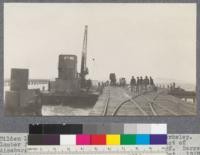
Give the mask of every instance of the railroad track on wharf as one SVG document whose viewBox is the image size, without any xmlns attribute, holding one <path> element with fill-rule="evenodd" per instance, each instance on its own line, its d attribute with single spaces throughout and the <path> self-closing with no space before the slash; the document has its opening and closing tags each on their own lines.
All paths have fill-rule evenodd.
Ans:
<svg viewBox="0 0 200 155">
<path fill-rule="evenodd" d="M 99 111 L 101 116 L 168 116 L 189 115 L 194 115 L 195 113 L 195 108 L 193 105 L 189 105 L 183 101 L 179 99 L 167 94 L 165 89 L 160 90 L 156 91 L 150 91 L 137 95 L 136 94 L 133 96 L 130 91 L 123 88 L 117 87 L 112 87 L 112 86 L 105 90 L 103 99 L 98 105 L 96 108 L 97 113 Z"/>
<path fill-rule="evenodd" d="M 105 104 L 105 106 L 103 112 L 103 116 L 117 116 L 120 110 L 120 109 L 125 108 L 127 104 L 131 104 L 130 103 L 134 105 L 137 110 L 140 114 L 138 115 L 146 116 L 151 115 L 156 116 L 158 115 L 153 105 L 154 99 L 155 101 L 157 97 L 158 97 L 161 92 L 159 92 L 154 96 L 153 100 L 151 100 L 145 96 L 143 96 L 147 93 L 144 93 L 137 95 L 133 97 L 131 97 L 127 94 L 125 95 L 129 96 L 129 98 L 120 103 L 116 106 L 112 112 L 108 113 L 110 101 L 111 99 L 111 97 L 110 88 L 107 93 L 107 97 L 104 104 Z M 149 102 L 145 103 L 148 107 L 148 111 L 147 113 L 147 108 L 145 109 L 139 104 L 141 103 L 138 103 L 135 99 L 139 98 L 137 97 L 143 97 L 149 100 L 147 101 Z"/>
<path fill-rule="evenodd" d="M 142 114 L 142 116 L 146 116 L 151 115 L 148 113 L 150 113 L 156 116 L 157 114 L 153 106 L 152 107 L 152 103 L 150 101 L 144 104 L 146 104 L 145 106 L 147 108 L 144 108 L 144 106 L 141 105 L 142 104 L 135 100 L 139 97 L 144 97 L 144 94 L 146 93 L 142 93 L 142 94 L 134 96 L 135 97 L 132 97 L 129 99 L 119 104 L 114 111 L 113 110 L 112 116 L 116 116 L 122 108 L 125 108 L 127 104 L 134 104 L 135 107 L 139 110 L 141 114 L 140 115 Z M 158 96 L 154 97 L 156 99 L 157 97 Z"/>
<path fill-rule="evenodd" d="M 103 116 L 106 116 L 107 114 L 108 109 L 108 105 L 110 101 L 110 88 L 108 88 L 107 92 L 108 90 L 108 95 L 105 101 L 105 106 L 103 112 Z"/>
<path fill-rule="evenodd" d="M 159 112 L 158 113 L 158 109 L 164 110 L 165 111 L 169 113 L 169 115 L 173 115 L 177 116 L 178 114 L 177 113 L 173 111 L 168 108 L 156 103 L 156 100 L 160 94 L 156 96 L 152 99 L 151 99 L 148 97 L 144 96 L 144 97 L 148 102 L 149 105 L 152 109 L 153 115 L 156 116 L 157 116 Z"/>
</svg>

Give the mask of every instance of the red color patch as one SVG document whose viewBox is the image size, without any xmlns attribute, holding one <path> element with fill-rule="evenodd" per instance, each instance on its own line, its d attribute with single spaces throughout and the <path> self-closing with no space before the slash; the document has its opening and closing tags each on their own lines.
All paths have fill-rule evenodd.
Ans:
<svg viewBox="0 0 200 155">
<path fill-rule="evenodd" d="M 91 145 L 106 145 L 106 135 L 100 134 L 98 135 L 91 135 Z"/>
</svg>

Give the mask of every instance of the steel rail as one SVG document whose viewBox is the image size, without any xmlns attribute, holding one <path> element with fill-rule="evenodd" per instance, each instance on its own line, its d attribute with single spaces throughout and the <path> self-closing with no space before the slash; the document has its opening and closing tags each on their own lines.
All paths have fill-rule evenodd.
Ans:
<svg viewBox="0 0 200 155">
<path fill-rule="evenodd" d="M 152 100 L 145 96 L 142 96 L 147 100 L 148 100 L 147 104 L 148 104 L 154 116 L 157 116 L 158 115 L 154 107 L 153 106 L 154 100 Z"/>
<path fill-rule="evenodd" d="M 126 103 L 130 102 L 134 103 L 137 108 L 142 112 L 142 114 L 146 116 L 147 115 L 148 115 L 141 107 L 140 105 L 139 107 L 139 105 L 134 99 L 138 97 L 144 95 L 142 94 L 135 96 L 120 103 L 114 110 L 112 114 L 112 116 L 115 116 L 118 112 Z"/>
<path fill-rule="evenodd" d="M 105 106 L 103 112 L 103 116 L 106 116 L 107 115 L 108 107 L 110 100 L 110 88 L 108 88 L 108 95 L 105 102 Z"/>
<path fill-rule="evenodd" d="M 179 115 L 177 113 L 171 110 L 170 109 L 160 105 L 156 104 L 155 103 L 155 102 L 158 97 L 162 92 L 161 92 L 157 94 L 152 100 L 145 96 L 143 97 L 149 101 L 148 103 L 151 104 L 152 108 L 153 108 L 154 105 L 152 104 L 155 104 L 155 106 L 158 106 L 163 109 L 166 110 L 172 114 L 176 116 Z M 155 109 L 154 110 L 155 112 Z M 153 111 L 152 110 L 152 112 L 153 112 Z M 157 114 L 157 113 L 156 112 L 156 114 Z M 155 115 L 155 114 L 154 113 L 154 115 Z"/>
<path fill-rule="evenodd" d="M 134 103 L 137 108 L 141 111 L 144 116 L 147 116 L 148 115 L 146 111 L 142 109 L 142 107 L 133 99 L 137 99 L 136 98 L 145 94 L 147 94 L 147 92 L 145 92 L 141 94 L 136 96 L 124 101 L 117 106 L 114 110 L 112 114 L 112 116 L 115 116 L 118 112 L 126 103 L 130 102 Z M 148 103 L 152 112 L 156 117 L 157 115 L 157 114 L 151 102 L 153 101 L 148 101 L 151 103 Z M 158 96 L 163 92 L 161 91 L 162 92 L 158 92 L 157 95 L 152 99 L 156 100 Z"/>
</svg>

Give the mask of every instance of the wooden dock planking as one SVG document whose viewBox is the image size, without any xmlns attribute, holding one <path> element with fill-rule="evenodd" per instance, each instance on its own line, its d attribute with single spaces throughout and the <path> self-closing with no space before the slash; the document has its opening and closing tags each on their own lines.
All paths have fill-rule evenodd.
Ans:
<svg viewBox="0 0 200 155">
<path fill-rule="evenodd" d="M 128 99 L 129 99 L 127 95 L 126 97 L 126 94 L 125 94 L 123 89 L 119 87 L 110 87 L 110 100 L 108 104 L 107 116 L 112 116 L 114 111 L 115 111 L 115 110 L 119 105 L 119 104 Z"/>
<path fill-rule="evenodd" d="M 196 111 L 196 104 L 191 104 L 181 100 L 181 99 L 175 97 L 170 95 L 161 95 L 160 97 L 159 95 L 158 101 L 161 106 L 161 102 L 163 106 L 167 107 L 172 110 L 173 110 L 179 115 L 195 115 Z"/>
<path fill-rule="evenodd" d="M 159 96 L 159 99 L 171 100 L 170 101 L 175 103 L 178 104 L 183 104 L 183 106 L 187 108 L 192 110 L 193 111 L 197 110 L 196 109 L 196 102 L 194 103 L 189 103 L 182 100 L 178 98 L 171 95 L 168 95 L 167 99 L 165 96 Z M 163 97 L 165 98 L 162 98 Z"/>
<path fill-rule="evenodd" d="M 124 89 L 119 87 L 106 87 L 103 92 L 98 101 L 91 112 L 90 113 L 91 116 L 102 116 L 104 111 L 108 94 L 108 90 L 110 90 L 110 99 L 108 104 L 107 115 L 108 116 L 112 116 L 113 112 L 117 109 L 118 109 L 116 113 L 117 116 L 146 116 L 144 115 L 151 116 L 170 116 L 195 115 L 196 113 L 196 104 L 191 104 L 184 101 L 176 97 L 167 94 L 165 90 L 158 90 L 158 92 L 149 92 L 136 97 L 135 98 L 136 95 L 131 93 L 128 89 Z M 127 102 L 120 106 L 119 105 L 123 102 L 129 99 L 131 100 Z"/>
<path fill-rule="evenodd" d="M 153 116 L 154 115 L 149 104 L 148 105 L 149 101 L 146 100 L 144 96 L 146 95 L 142 95 L 138 97 L 134 100 L 141 106 L 141 108 L 145 111 L 146 111 L 147 114 L 151 116 Z"/>
<path fill-rule="evenodd" d="M 144 115 L 136 105 L 135 105 L 131 102 L 130 102 L 126 104 L 126 107 L 129 107 L 127 108 L 121 108 L 117 114 L 117 116 L 133 116 L 133 112 L 134 114 L 134 116 L 144 116 Z"/>
<path fill-rule="evenodd" d="M 89 114 L 91 116 L 102 116 L 104 112 L 105 105 L 107 100 L 108 94 L 108 92 L 110 88 L 109 87 L 105 87 L 102 93 L 99 97 L 97 102 L 94 106 L 92 110 Z"/>
</svg>

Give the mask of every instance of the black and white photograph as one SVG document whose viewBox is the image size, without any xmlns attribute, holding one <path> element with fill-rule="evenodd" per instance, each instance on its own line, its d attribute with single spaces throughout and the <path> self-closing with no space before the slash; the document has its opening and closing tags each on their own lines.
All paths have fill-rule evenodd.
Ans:
<svg viewBox="0 0 200 155">
<path fill-rule="evenodd" d="M 4 112 L 5 116 L 191 116 L 196 115 L 197 104 L 196 95 L 196 3 L 4 3 Z"/>
</svg>

